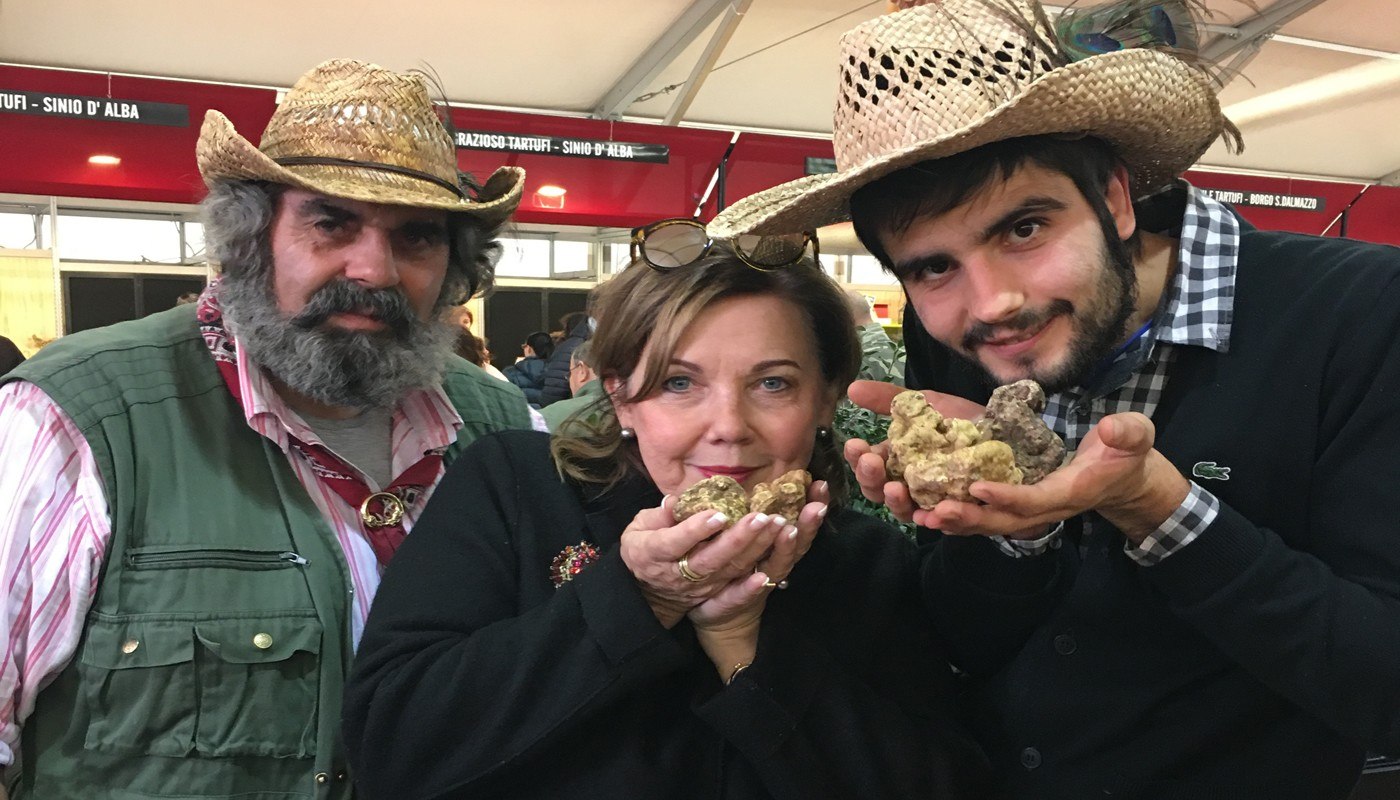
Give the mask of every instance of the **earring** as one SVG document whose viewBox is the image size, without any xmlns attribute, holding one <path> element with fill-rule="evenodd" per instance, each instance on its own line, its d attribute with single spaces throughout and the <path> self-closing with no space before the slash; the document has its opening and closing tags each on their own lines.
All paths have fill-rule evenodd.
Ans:
<svg viewBox="0 0 1400 800">
<path fill-rule="evenodd" d="M 830 439 L 832 434 L 831 428 L 824 426 L 819 426 L 816 430 L 816 438 L 823 441 Z"/>
<path fill-rule="evenodd" d="M 622 439 L 630 440 L 635 438 L 635 431 L 629 427 L 622 427 L 620 431 L 620 435 Z"/>
</svg>

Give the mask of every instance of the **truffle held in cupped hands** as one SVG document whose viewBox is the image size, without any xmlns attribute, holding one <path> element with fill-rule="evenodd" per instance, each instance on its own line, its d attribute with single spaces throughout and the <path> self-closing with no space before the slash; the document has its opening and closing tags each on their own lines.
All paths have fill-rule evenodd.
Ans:
<svg viewBox="0 0 1400 800">
<path fill-rule="evenodd" d="M 808 489 L 812 482 L 812 477 L 807 471 L 799 469 L 787 472 L 770 482 L 756 485 L 749 502 L 749 511 L 776 516 L 781 516 L 790 521 L 796 521 L 807 500 Z"/>
<path fill-rule="evenodd" d="M 673 509 L 673 517 L 680 522 L 701 511 L 714 510 L 725 514 L 728 519 L 727 528 L 748 513 L 749 499 L 743 487 L 736 480 L 726 475 L 716 475 L 699 481 L 688 488 L 680 495 Z"/>
<path fill-rule="evenodd" d="M 758 483 L 751 498 L 739 483 L 729 476 L 715 476 L 698 481 L 681 494 L 673 510 L 673 517 L 679 522 L 704 510 L 720 511 L 728 517 L 728 527 L 749 512 L 762 513 L 771 516 L 782 516 L 789 520 L 796 520 L 807 501 L 807 493 L 813 479 L 807 471 L 799 469 L 787 472 L 770 482 Z"/>
<path fill-rule="evenodd" d="M 906 391 L 892 399 L 887 472 L 890 479 L 903 481 L 909 486 L 911 498 L 922 508 L 931 508 L 944 499 L 977 502 L 967 490 L 977 480 L 1014 484 L 1034 484 L 1062 464 L 1065 452 L 1063 441 L 1046 426 L 1040 415 L 1046 405 L 1043 390 L 1035 381 L 1023 380 L 996 389 L 983 415 L 976 421 L 945 417 L 930 405 L 920 391 Z"/>
</svg>

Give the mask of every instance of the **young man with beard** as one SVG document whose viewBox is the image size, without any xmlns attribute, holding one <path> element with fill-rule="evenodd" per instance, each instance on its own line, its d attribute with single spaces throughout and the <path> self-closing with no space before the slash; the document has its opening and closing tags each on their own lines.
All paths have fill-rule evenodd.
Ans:
<svg viewBox="0 0 1400 800">
<path fill-rule="evenodd" d="M 205 239 L 223 274 L 195 304 L 59 340 L 6 377 L 0 396 L 0 614 L 7 644 L 0 668 L 0 763 L 17 798 L 351 796 L 339 740 L 340 691 L 382 570 L 402 542 L 449 461 L 471 440 L 493 430 L 531 425 L 521 392 L 450 355 L 456 333 L 443 314 L 491 281 L 494 234 L 519 202 L 523 172 L 503 167 L 481 188 L 459 176 L 454 148 L 419 77 L 340 59 L 314 68 L 287 94 L 255 148 L 219 112 L 209 112 L 199 139 L 197 163 L 208 186 Z"/>
<path fill-rule="evenodd" d="M 969 719 L 1002 778 L 1006 795 L 1023 798 L 1346 798 L 1367 751 L 1400 753 L 1400 497 L 1392 488 L 1400 413 L 1400 250 L 1354 242 L 1259 231 L 1177 178 L 1228 126 L 1204 71 L 1162 51 L 1119 47 L 1111 34 L 1163 29 L 1154 15 L 1183 7 L 1134 3 L 1076 9 L 1053 24 L 1041 8 L 1019 0 L 946 0 L 875 19 L 844 36 L 834 137 L 839 172 L 781 186 L 734 204 L 708 227 L 712 235 L 792 233 L 851 218 L 862 240 L 906 290 L 907 381 L 948 415 L 976 417 L 994 385 L 1032 377 L 1050 394 L 1044 418 L 1064 439 L 1073 459 L 1036 485 L 973 484 L 977 504 L 951 501 L 917 510 L 903 484 L 886 480 L 884 447 L 848 441 L 847 454 L 867 497 L 920 524 L 926 600 L 964 675 Z M 853 400 L 885 412 L 897 387 L 865 383 L 851 388 Z M 1189 52 L 1190 19 L 1177 15 L 1168 52 Z"/>
</svg>

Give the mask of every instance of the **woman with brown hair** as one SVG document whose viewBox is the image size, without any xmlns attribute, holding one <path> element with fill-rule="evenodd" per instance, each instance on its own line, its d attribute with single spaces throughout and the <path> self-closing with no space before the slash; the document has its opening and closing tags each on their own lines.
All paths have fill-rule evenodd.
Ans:
<svg viewBox="0 0 1400 800">
<path fill-rule="evenodd" d="M 698 224 L 667 222 L 637 233 L 642 258 L 601 289 L 591 357 L 606 389 L 591 423 L 558 438 L 522 431 L 486 438 L 458 459 L 385 576 L 364 636 L 346 702 L 346 740 L 360 790 L 369 798 L 563 797 L 884 798 L 973 796 L 982 760 L 955 729 L 949 709 L 952 676 L 923 616 L 912 545 L 885 524 L 839 507 L 845 492 L 839 449 L 829 430 L 836 404 L 858 368 L 859 351 L 842 292 L 803 254 L 809 237 L 765 243 L 749 252 L 710 242 Z M 799 512 L 782 516 L 707 509 L 676 522 L 676 497 L 701 479 L 727 475 L 748 490 L 801 468 L 815 479 Z M 666 245 L 682 235 L 698 239 L 688 256 Z"/>
</svg>

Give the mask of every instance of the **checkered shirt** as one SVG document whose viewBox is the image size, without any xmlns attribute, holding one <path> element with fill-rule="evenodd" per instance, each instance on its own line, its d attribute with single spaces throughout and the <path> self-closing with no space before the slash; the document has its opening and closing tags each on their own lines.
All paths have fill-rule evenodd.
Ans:
<svg viewBox="0 0 1400 800">
<path fill-rule="evenodd" d="M 1240 235 L 1238 221 L 1227 207 L 1186 184 L 1185 206 L 1179 237 L 1178 268 L 1151 328 L 1137 343 L 1148 351 L 1144 361 L 1120 386 L 1088 390 L 1080 386 L 1048 397 L 1043 419 L 1062 438 L 1069 453 L 1075 452 L 1087 433 L 1106 415 L 1135 411 L 1152 418 L 1162 395 L 1177 348 L 1195 346 L 1228 353 Z M 1188 496 L 1173 514 L 1139 545 L 1123 544 L 1127 555 L 1146 567 L 1157 563 L 1199 536 L 1214 521 L 1219 509 L 1219 500 L 1192 480 Z M 1000 540 L 997 544 L 1010 556 L 1036 555 L 1058 545 L 1062 524 L 1042 538 L 1028 541 Z M 1107 523 L 1094 513 L 1085 514 L 1083 532 L 1086 537 Z M 1115 364 L 1142 354 L 1132 347 L 1118 356 Z"/>
</svg>

